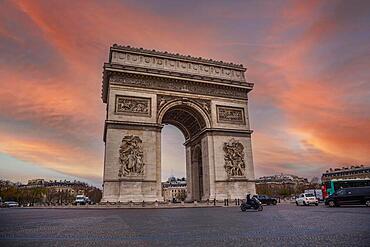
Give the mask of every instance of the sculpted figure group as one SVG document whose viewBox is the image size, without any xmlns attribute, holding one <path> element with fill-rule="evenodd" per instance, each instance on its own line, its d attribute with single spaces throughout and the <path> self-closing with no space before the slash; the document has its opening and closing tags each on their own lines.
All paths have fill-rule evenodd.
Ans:
<svg viewBox="0 0 370 247">
<path fill-rule="evenodd" d="M 224 158 L 225 162 L 224 166 L 227 174 L 232 177 L 235 176 L 244 176 L 245 172 L 244 151 L 244 146 L 239 142 L 233 139 L 232 138 L 229 142 L 225 142 L 224 145 L 223 149 L 225 153 Z"/>
<path fill-rule="evenodd" d="M 143 152 L 142 144 L 142 140 L 137 136 L 129 135 L 131 136 L 126 136 L 122 139 L 122 143 L 120 147 L 119 154 L 120 154 L 119 158 L 120 168 L 118 173 L 119 177 L 128 176 L 143 175 L 144 171 Z"/>
</svg>

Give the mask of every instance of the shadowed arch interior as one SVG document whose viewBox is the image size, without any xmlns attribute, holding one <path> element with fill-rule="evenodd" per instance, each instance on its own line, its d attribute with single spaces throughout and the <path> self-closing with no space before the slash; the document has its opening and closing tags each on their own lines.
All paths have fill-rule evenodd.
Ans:
<svg viewBox="0 0 370 247">
<path fill-rule="evenodd" d="M 163 117 L 162 122 L 164 124 L 171 124 L 179 128 L 184 135 L 186 140 L 188 140 L 194 136 L 206 127 L 206 123 L 201 114 L 196 110 L 191 107 L 184 105 L 179 106 L 175 106 L 166 111 Z"/>
</svg>

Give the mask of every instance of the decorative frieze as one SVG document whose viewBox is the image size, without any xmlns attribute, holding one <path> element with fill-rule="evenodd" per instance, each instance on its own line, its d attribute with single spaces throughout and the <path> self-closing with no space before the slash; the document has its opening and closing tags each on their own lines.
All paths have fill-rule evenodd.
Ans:
<svg viewBox="0 0 370 247">
<path fill-rule="evenodd" d="M 221 123 L 238 124 L 245 124 L 245 119 L 244 108 L 234 107 L 225 106 L 221 106 L 217 105 L 216 107 L 217 115 L 217 121 Z"/>
<path fill-rule="evenodd" d="M 122 142 L 120 146 L 119 153 L 119 162 L 120 166 L 118 174 L 119 177 L 130 176 L 140 176 L 144 174 L 143 150 L 142 144 L 142 140 L 137 136 L 130 135 L 123 137 Z"/>
<path fill-rule="evenodd" d="M 237 177 L 244 176 L 245 174 L 245 169 L 246 167 L 244 159 L 244 147 L 240 142 L 235 140 L 236 139 L 232 139 L 228 142 L 225 142 L 223 148 L 223 149 L 225 153 L 224 157 L 225 163 L 224 167 L 226 172 L 229 177 Z"/>
<path fill-rule="evenodd" d="M 228 86 L 219 85 L 215 84 L 208 84 L 192 81 L 188 81 L 173 79 L 158 78 L 158 77 L 143 75 L 138 75 L 123 73 L 113 73 L 110 77 L 110 84 L 119 84 L 132 87 L 151 88 L 149 89 L 165 90 L 179 92 L 191 93 L 196 94 L 231 98 L 240 99 L 247 99 L 247 94 L 249 89 L 245 88 L 240 88 Z"/>
<path fill-rule="evenodd" d="M 136 97 L 117 95 L 116 96 L 116 103 L 115 110 L 116 114 L 137 115 L 142 116 L 146 116 L 150 117 L 151 115 L 151 98 Z"/>
</svg>

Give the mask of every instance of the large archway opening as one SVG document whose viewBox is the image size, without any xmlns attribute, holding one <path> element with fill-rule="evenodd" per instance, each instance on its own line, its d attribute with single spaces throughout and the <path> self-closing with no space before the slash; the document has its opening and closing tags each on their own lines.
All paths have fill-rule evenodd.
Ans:
<svg viewBox="0 0 370 247">
<path fill-rule="evenodd" d="M 162 181 L 169 178 L 165 178 L 170 174 L 170 177 L 176 177 L 181 179 L 183 174 L 186 179 L 186 201 L 201 201 L 204 195 L 204 169 L 202 159 L 202 146 L 199 138 L 200 133 L 208 126 L 206 120 L 202 114 L 201 108 L 197 109 L 193 105 L 182 102 L 173 102 L 169 104 L 169 107 L 164 107 L 165 110 L 159 114 L 159 122 L 165 126 L 162 130 L 162 139 L 161 156 L 162 160 L 161 165 L 161 173 Z M 181 182 L 172 181 L 175 185 L 173 189 L 177 192 L 181 190 Z M 173 128 L 177 128 L 182 133 L 183 137 L 179 137 L 178 132 Z M 184 171 L 181 167 L 186 167 L 186 171 L 185 174 L 180 171 Z M 181 147 L 177 144 L 182 141 Z M 175 188 L 177 183 L 180 188 Z M 163 197 L 167 200 L 168 195 Z"/>
</svg>

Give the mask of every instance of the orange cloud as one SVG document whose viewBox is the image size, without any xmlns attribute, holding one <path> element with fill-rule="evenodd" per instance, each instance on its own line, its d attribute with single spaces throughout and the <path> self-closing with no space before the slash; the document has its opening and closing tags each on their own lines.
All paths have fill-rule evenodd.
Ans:
<svg viewBox="0 0 370 247">
<path fill-rule="evenodd" d="M 277 67 L 284 80 L 284 87 L 279 89 L 273 96 L 283 113 L 287 121 L 287 132 L 300 138 L 322 152 L 338 157 L 337 162 L 369 162 L 370 156 L 370 116 L 366 105 L 356 109 L 363 114 L 359 116 L 353 115 L 353 110 L 356 106 L 347 102 L 349 95 L 356 97 L 362 93 L 354 91 L 342 79 L 345 75 L 344 71 L 350 72 L 357 70 L 365 69 L 365 67 L 356 68 L 350 65 L 351 69 L 343 66 L 333 71 L 326 71 L 318 68 L 320 61 L 312 60 L 311 55 L 325 42 L 329 42 L 342 28 L 334 17 L 328 16 L 323 17 L 316 15 L 318 11 L 314 4 L 308 8 L 301 6 L 297 9 L 293 7 L 288 14 L 293 19 L 298 17 L 303 10 L 304 18 L 311 15 L 316 17 L 303 33 L 295 40 L 276 53 L 273 58 L 265 59 L 271 61 L 270 66 Z M 366 62 L 367 67 L 370 66 L 370 62 Z M 309 72 L 316 69 L 315 73 Z M 368 86 L 364 90 L 370 90 Z"/>
<path fill-rule="evenodd" d="M 70 2 L 68 5 L 59 1 L 48 1 L 47 4 L 41 2 L 17 1 L 16 5 L 43 31 L 46 38 L 68 61 L 71 65 L 80 66 L 84 66 L 88 70 L 91 68 L 88 63 L 91 59 L 101 65 L 107 55 L 107 48 L 114 43 L 122 43 L 155 48 L 186 53 L 191 52 L 206 55 L 206 48 L 212 34 L 210 27 L 200 24 L 196 27 L 187 25 L 182 21 L 171 18 L 171 19 L 155 15 L 144 9 L 140 9 L 121 2 L 105 2 L 103 5 L 100 1 L 78 2 Z M 59 14 L 63 12 L 63 19 Z"/>
<path fill-rule="evenodd" d="M 319 169 L 342 162 L 365 162 L 370 160 L 368 155 L 370 147 L 368 103 L 361 102 L 368 97 L 369 86 L 364 85 L 370 78 L 360 71 L 368 71 L 369 59 L 362 54 L 357 55 L 363 59 L 347 59 L 341 67 L 334 63 L 345 59 L 341 56 L 320 54 L 324 46 L 342 40 L 337 34 L 350 32 L 357 23 L 349 21 L 351 16 L 341 19 L 343 13 L 336 13 L 337 9 L 348 10 L 342 3 L 335 3 L 331 13 L 322 11 L 330 5 L 321 1 L 294 1 L 287 5 L 277 7 L 274 3 L 265 4 L 266 10 L 262 19 L 258 19 L 260 11 L 247 10 L 248 15 L 242 16 L 243 10 L 251 5 L 238 4 L 224 8 L 215 4 L 212 8 L 217 18 L 208 11 L 204 16 L 192 16 L 192 20 L 175 16 L 165 16 L 139 5 L 117 2 L 90 1 L 86 2 L 36 1 L 16 1 L 4 3 L 0 9 L 0 39 L 6 41 L 0 45 L 2 55 L 0 59 L 0 151 L 60 171 L 79 175 L 92 164 L 95 170 L 88 172 L 95 177 L 102 167 L 102 136 L 105 106 L 100 100 L 102 63 L 107 60 L 109 46 L 118 43 L 208 57 L 224 57 L 236 61 L 254 62 L 246 75 L 257 84 L 251 95 L 251 112 L 260 116 L 253 139 L 256 167 L 263 174 L 275 172 L 313 171 L 317 173 Z M 252 23 L 267 22 L 271 21 L 270 30 L 262 30 L 263 38 L 257 39 L 253 36 L 261 31 L 259 25 L 250 29 Z M 222 50 L 215 44 L 226 44 L 237 47 L 237 51 Z M 234 18 L 236 5 L 242 18 Z M 360 85 L 358 90 L 347 85 Z M 355 13 L 352 9 L 343 14 Z M 347 75 L 354 75 L 358 82 Z M 355 97 L 360 99 L 354 102 Z"/>
<path fill-rule="evenodd" d="M 0 34 L 9 39 L 22 41 L 21 51 L 5 50 L 7 56 L 18 63 L 9 65 L 0 61 L 0 121 L 0 152 L 64 173 L 76 175 L 83 177 L 89 176 L 100 177 L 103 161 L 103 144 L 102 137 L 105 114 L 105 106 L 101 101 L 101 81 L 102 65 L 107 59 L 109 48 L 113 43 L 121 43 L 179 52 L 206 55 L 208 43 L 211 39 L 212 31 L 209 26 L 199 25 L 195 27 L 181 21 L 156 15 L 148 11 L 118 2 L 100 2 L 96 1 L 80 2 L 41 1 L 37 2 L 23 1 L 7 2 L 6 7 L 14 9 L 21 18 L 11 21 L 12 15 L 7 15 L 7 21 L 27 28 L 26 32 L 17 32 L 17 29 L 8 29 L 0 24 Z M 40 53 L 45 52 L 36 44 L 28 44 L 22 40 L 31 33 L 38 34 L 39 41 L 47 44 L 55 54 L 47 64 L 38 64 L 30 58 L 24 59 L 36 45 Z"/>
</svg>

